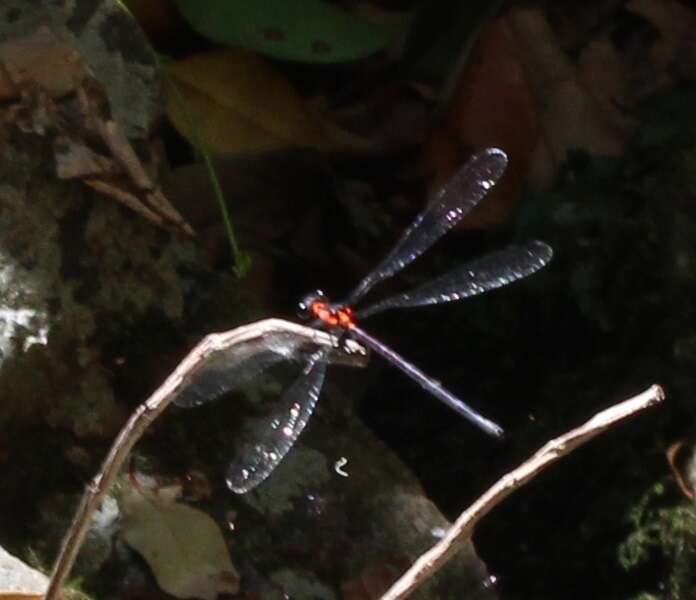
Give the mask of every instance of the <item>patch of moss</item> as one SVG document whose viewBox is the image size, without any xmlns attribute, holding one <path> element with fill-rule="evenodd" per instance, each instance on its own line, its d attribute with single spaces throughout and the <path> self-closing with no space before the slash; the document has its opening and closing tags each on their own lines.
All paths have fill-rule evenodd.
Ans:
<svg viewBox="0 0 696 600">
<path fill-rule="evenodd" d="M 618 555 L 621 566 L 627 571 L 632 571 L 652 561 L 658 561 L 663 567 L 664 575 L 659 593 L 642 592 L 636 599 L 666 597 L 677 599 L 696 598 L 696 573 L 693 568 L 696 563 L 696 506 L 692 503 L 668 504 L 666 496 L 665 484 L 657 482 L 646 492 L 638 503 L 629 510 L 628 518 L 632 525 L 633 531 L 619 549 Z"/>
</svg>

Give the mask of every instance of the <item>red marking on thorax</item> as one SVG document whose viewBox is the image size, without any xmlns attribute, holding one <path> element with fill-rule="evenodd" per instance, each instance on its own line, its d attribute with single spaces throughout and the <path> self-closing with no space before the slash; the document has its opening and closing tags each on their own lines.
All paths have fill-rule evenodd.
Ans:
<svg viewBox="0 0 696 600">
<path fill-rule="evenodd" d="M 346 329 L 350 329 L 355 326 L 354 311 L 349 307 L 344 307 L 337 310 L 332 308 L 329 303 L 321 301 L 314 301 L 311 306 L 311 311 L 314 316 L 326 324 L 333 327 L 340 327 Z"/>
</svg>

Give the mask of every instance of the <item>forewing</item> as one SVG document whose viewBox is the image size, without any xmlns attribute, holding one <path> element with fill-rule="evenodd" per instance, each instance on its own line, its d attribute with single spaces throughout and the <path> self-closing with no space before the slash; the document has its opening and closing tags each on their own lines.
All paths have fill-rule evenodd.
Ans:
<svg viewBox="0 0 696 600">
<path fill-rule="evenodd" d="M 475 155 L 434 195 L 425 208 L 416 218 L 382 262 L 362 280 L 347 300 L 347 304 L 353 304 L 377 283 L 393 275 L 417 258 L 453 227 L 477 205 L 502 176 L 507 164 L 507 156 L 500 149 L 490 148 Z"/>
<path fill-rule="evenodd" d="M 285 393 L 270 415 L 259 419 L 255 419 L 250 431 L 250 439 L 242 444 L 238 455 L 228 468 L 226 481 L 230 489 L 237 494 L 246 493 L 267 478 L 290 450 L 306 425 L 317 403 L 324 380 L 327 364 L 323 357 L 324 352 L 320 351 L 312 357 L 303 371 L 294 383 Z"/>
<path fill-rule="evenodd" d="M 449 272 L 410 291 L 396 295 L 358 312 L 358 317 L 363 318 L 391 308 L 420 306 L 450 302 L 476 295 L 501 287 L 532 274 L 545 266 L 550 260 L 553 254 L 551 247 L 541 241 L 532 241 L 522 245 L 513 245 L 483 257 L 455 270 Z"/>
</svg>

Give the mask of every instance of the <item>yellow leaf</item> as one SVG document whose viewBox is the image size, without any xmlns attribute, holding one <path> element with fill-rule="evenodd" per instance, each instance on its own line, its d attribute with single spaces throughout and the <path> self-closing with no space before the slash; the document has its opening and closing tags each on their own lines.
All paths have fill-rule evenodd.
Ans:
<svg viewBox="0 0 696 600">
<path fill-rule="evenodd" d="M 226 544 L 217 523 L 204 512 L 186 505 L 163 500 L 141 490 L 132 489 L 124 494 L 122 504 L 125 517 L 122 533 L 124 540 L 144 558 L 152 570 L 159 586 L 168 593 L 178 598 L 199 598 L 203 600 L 214 600 L 219 593 L 234 594 L 238 592 L 239 577 L 231 562 Z"/>
<path fill-rule="evenodd" d="M 311 147 L 327 151 L 332 144 L 327 137 L 321 120 L 285 78 L 257 55 L 244 50 L 217 50 L 170 63 L 166 68 L 177 90 L 170 90 L 167 106 L 167 112 L 176 129 L 195 145 L 201 143 L 213 154 L 275 150 L 292 147 Z"/>
</svg>

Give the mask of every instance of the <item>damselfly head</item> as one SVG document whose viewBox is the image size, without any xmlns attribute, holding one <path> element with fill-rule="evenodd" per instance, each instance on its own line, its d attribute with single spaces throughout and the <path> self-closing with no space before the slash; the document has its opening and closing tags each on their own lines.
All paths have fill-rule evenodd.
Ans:
<svg viewBox="0 0 696 600">
<path fill-rule="evenodd" d="M 297 309 L 297 314 L 300 319 L 308 320 L 315 317 L 313 309 L 314 305 L 318 302 L 322 302 L 326 303 L 327 299 L 322 290 L 316 290 L 307 294 L 298 302 Z"/>
</svg>

